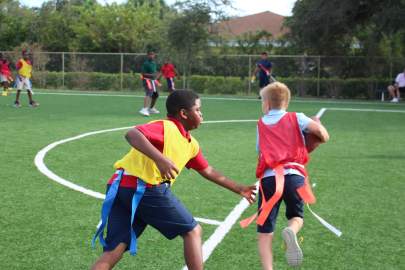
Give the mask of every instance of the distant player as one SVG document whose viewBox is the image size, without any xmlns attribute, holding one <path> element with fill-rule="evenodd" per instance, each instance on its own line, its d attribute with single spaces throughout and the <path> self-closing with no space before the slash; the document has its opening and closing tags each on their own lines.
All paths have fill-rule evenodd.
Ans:
<svg viewBox="0 0 405 270">
<path fill-rule="evenodd" d="M 28 96 L 29 100 L 29 104 L 31 107 L 35 107 L 39 106 L 39 103 L 35 102 L 32 97 L 32 84 L 31 80 L 32 76 L 32 62 L 29 58 L 28 54 L 24 49 L 22 52 L 22 57 L 16 64 L 16 68 L 18 72 L 18 74 L 16 78 L 16 89 L 17 87 L 16 99 L 14 105 L 14 106 L 18 108 L 22 106 L 21 105 L 19 101 L 21 90 L 26 89 L 27 91 Z"/>
<path fill-rule="evenodd" d="M 272 62 L 268 59 L 268 55 L 267 52 L 262 52 L 260 57 L 261 59 L 256 63 L 256 67 L 252 76 L 252 81 L 254 81 L 258 75 L 259 83 L 259 88 L 261 89 L 268 85 L 269 83 L 273 82 L 272 71 Z"/>
<path fill-rule="evenodd" d="M 203 177 L 246 198 L 250 203 L 254 201 L 253 197 L 255 186 L 246 186 L 238 184 L 210 166 L 204 157 L 197 141 L 191 136 L 190 131 L 198 128 L 202 121 L 201 102 L 197 94 L 191 91 L 177 90 L 168 96 L 166 101 L 167 119 L 152 122 L 132 128 L 126 135 L 126 139 L 132 147 L 129 153 L 115 163 L 116 172 L 108 183 L 106 198 L 102 207 L 102 223 L 93 239 L 94 245 L 97 235 L 104 247 L 104 252 L 91 269 L 111 269 L 118 263 L 125 251 L 129 250 L 133 256 L 136 252 L 137 240 L 148 225 L 152 226 L 167 238 L 172 239 L 178 236 L 183 237 L 184 247 L 184 257 L 189 270 L 203 270 L 203 261 L 201 239 L 202 229 L 190 213 L 171 191 L 171 186 L 184 167 L 191 168 L 197 171 Z M 103 237 L 104 227 L 107 222 L 107 235 L 105 241 Z M 156 254 L 155 259 L 163 260 L 167 259 Z"/>
<path fill-rule="evenodd" d="M 11 72 L 10 67 L 10 62 L 4 57 L 2 53 L 0 53 L 0 80 L 2 87 L 3 85 L 3 90 L 2 94 L 3 96 L 7 96 L 9 91 L 10 83 L 11 82 L 13 81 Z"/>
<path fill-rule="evenodd" d="M 256 176 L 260 179 L 260 188 L 258 204 L 260 210 L 257 220 L 258 244 L 263 270 L 273 270 L 272 241 L 279 209 L 282 199 L 286 206 L 286 216 L 288 220 L 288 225 L 282 232 L 282 236 L 286 245 L 286 256 L 289 266 L 297 266 L 302 263 L 303 255 L 297 240 L 297 234 L 303 226 L 303 202 L 313 203 L 315 200 L 308 182 L 305 166 L 309 159 L 308 151 L 305 145 L 304 137 L 305 133 L 317 136 L 320 142 L 327 142 L 329 138 L 327 130 L 319 123 L 301 113 L 287 112 L 290 99 L 290 91 L 286 85 L 278 82 L 274 82 L 262 89 L 260 93 L 262 100 L 262 108 L 264 116 L 259 119 L 257 130 L 258 130 L 257 145 L 259 153 L 259 158 L 256 172 Z M 254 220 L 255 215 L 241 222 L 242 227 L 246 227 Z"/>
<path fill-rule="evenodd" d="M 157 69 L 157 65 L 155 61 L 155 53 L 151 51 L 147 53 L 147 60 L 143 63 L 141 72 L 141 76 L 142 82 L 145 90 L 144 107 L 138 112 L 144 116 L 148 116 L 151 114 L 156 114 L 160 113 L 155 107 L 156 102 L 159 96 L 158 87 L 160 84 L 158 80 L 160 75 Z"/>
<path fill-rule="evenodd" d="M 174 64 L 169 61 L 171 60 L 167 59 L 166 58 L 165 62 L 161 68 L 161 72 L 162 76 L 166 79 L 167 83 L 168 91 L 170 93 L 174 91 L 175 90 L 175 86 L 174 79 L 177 75 L 178 77 L 178 73 Z"/>
</svg>

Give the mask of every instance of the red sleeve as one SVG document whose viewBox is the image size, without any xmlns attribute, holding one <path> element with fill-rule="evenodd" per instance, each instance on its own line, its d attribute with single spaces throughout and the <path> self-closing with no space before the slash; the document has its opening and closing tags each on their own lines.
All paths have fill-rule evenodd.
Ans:
<svg viewBox="0 0 405 270">
<path fill-rule="evenodd" d="M 164 140 L 164 132 L 163 121 L 156 121 L 156 122 L 140 125 L 135 127 L 151 142 L 151 144 L 154 146 L 161 152 L 163 152 Z"/>
<path fill-rule="evenodd" d="M 191 169 L 195 169 L 193 170 L 200 171 L 205 169 L 209 166 L 208 161 L 207 161 L 202 153 L 201 149 L 200 149 L 198 154 L 186 164 L 186 168 Z"/>
<path fill-rule="evenodd" d="M 22 64 L 20 60 L 16 63 L 16 69 L 19 70 L 22 66 Z"/>
</svg>

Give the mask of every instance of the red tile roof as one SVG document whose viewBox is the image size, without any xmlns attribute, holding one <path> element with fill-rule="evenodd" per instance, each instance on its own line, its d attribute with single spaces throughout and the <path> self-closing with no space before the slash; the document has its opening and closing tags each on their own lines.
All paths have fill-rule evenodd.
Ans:
<svg viewBox="0 0 405 270">
<path fill-rule="evenodd" d="M 242 34 L 251 32 L 254 33 L 264 30 L 271 33 L 275 39 L 288 32 L 288 28 L 282 27 L 283 21 L 285 17 L 268 11 L 261 13 L 240 17 L 235 18 L 221 22 L 215 27 L 219 35 L 229 37 L 233 37 L 242 35 Z"/>
</svg>

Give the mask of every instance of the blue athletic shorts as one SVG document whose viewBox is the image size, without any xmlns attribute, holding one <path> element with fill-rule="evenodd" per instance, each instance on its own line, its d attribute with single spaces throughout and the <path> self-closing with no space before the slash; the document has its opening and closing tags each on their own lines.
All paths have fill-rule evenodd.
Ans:
<svg viewBox="0 0 405 270">
<path fill-rule="evenodd" d="M 172 239 L 179 235 L 182 235 L 194 229 L 197 225 L 197 223 L 191 214 L 179 200 L 172 193 L 168 184 L 162 184 L 157 186 L 147 187 L 138 207 L 136 211 L 133 227 L 138 239 L 148 224 L 160 231 L 167 239 Z M 110 213 L 107 225 L 107 234 L 106 241 L 107 245 L 103 251 L 110 251 L 116 248 L 119 243 L 127 243 L 127 251 L 130 244 L 131 203 L 135 188 L 130 188 L 120 187 Z"/>
<path fill-rule="evenodd" d="M 257 226 L 257 232 L 264 233 L 272 233 L 275 229 L 276 221 L 280 206 L 282 199 L 286 206 L 286 216 L 288 220 L 294 217 L 299 217 L 303 218 L 304 210 L 303 200 L 301 199 L 296 190 L 298 188 L 304 185 L 304 177 L 297 175 L 285 175 L 285 182 L 284 189 L 282 197 L 274 206 L 263 226 Z M 263 191 L 267 202 L 267 200 L 274 194 L 275 190 L 275 176 L 267 177 L 262 179 Z M 261 192 L 259 192 L 258 207 L 260 208 L 262 200 Z"/>
<path fill-rule="evenodd" d="M 168 90 L 173 91 L 174 89 L 174 78 L 166 78 L 167 82 L 167 84 Z"/>
</svg>

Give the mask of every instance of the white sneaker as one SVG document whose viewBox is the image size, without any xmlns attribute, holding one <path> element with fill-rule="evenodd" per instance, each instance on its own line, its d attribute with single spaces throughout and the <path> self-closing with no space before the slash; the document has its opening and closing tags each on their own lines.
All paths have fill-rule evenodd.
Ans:
<svg viewBox="0 0 405 270">
<path fill-rule="evenodd" d="M 303 254 L 301 249 L 298 243 L 297 238 L 294 232 L 288 227 L 282 231 L 282 237 L 286 245 L 286 251 L 285 255 L 287 260 L 288 265 L 293 266 L 298 266 L 302 263 L 303 259 Z"/>
<path fill-rule="evenodd" d="M 145 116 L 149 116 L 150 115 L 148 109 L 147 108 L 143 108 L 138 112 L 142 115 Z"/>
<path fill-rule="evenodd" d="M 394 103 L 398 103 L 399 102 L 398 98 L 394 98 L 389 102 Z"/>
<path fill-rule="evenodd" d="M 158 114 L 161 112 L 159 111 L 155 108 L 149 108 L 148 110 L 149 114 Z"/>
</svg>

